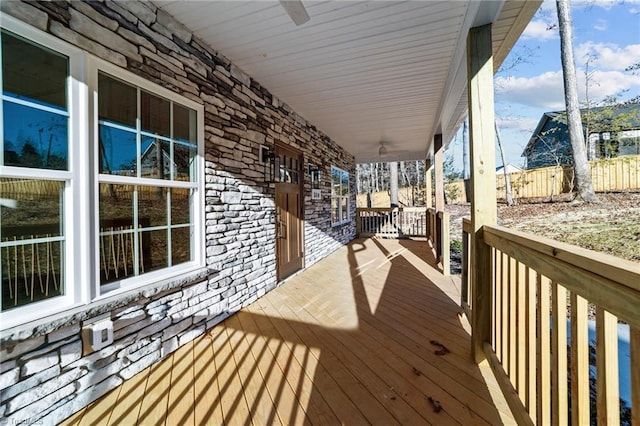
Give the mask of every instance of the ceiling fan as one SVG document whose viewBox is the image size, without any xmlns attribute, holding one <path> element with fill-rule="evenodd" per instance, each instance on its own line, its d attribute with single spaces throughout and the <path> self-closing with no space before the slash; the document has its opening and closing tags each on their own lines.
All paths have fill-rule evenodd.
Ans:
<svg viewBox="0 0 640 426">
<path fill-rule="evenodd" d="M 399 154 L 403 154 L 409 152 L 405 150 L 388 150 L 387 147 L 390 143 L 383 140 L 379 142 L 378 155 L 379 157 L 383 158 L 389 156 L 398 156 Z"/>
<path fill-rule="evenodd" d="M 309 21 L 310 17 L 307 12 L 301 0 L 280 0 L 280 3 L 295 24 L 299 26 Z"/>
</svg>

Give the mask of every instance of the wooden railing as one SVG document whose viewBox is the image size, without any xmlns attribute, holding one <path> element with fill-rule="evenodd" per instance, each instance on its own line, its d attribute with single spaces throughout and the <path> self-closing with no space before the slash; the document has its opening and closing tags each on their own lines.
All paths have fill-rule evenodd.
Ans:
<svg viewBox="0 0 640 426">
<path fill-rule="evenodd" d="M 492 249 L 490 294 L 476 295 L 468 272 L 477 267 L 468 252 L 463 254 L 462 302 L 469 312 L 473 310 L 473 300 L 490 300 L 490 335 L 484 341 L 484 351 L 519 424 L 591 424 L 590 415 L 591 394 L 596 394 L 597 424 L 620 424 L 621 405 L 619 399 L 618 326 L 620 320 L 630 326 L 630 376 L 632 425 L 640 425 L 640 299 L 640 264 L 581 248 L 495 226 L 483 226 L 482 241 Z M 467 219 L 463 226 L 463 242 L 468 241 L 471 225 Z M 595 341 L 590 341 L 588 324 L 595 323 Z M 589 315 L 589 307 L 596 311 Z"/>
<path fill-rule="evenodd" d="M 357 229 L 358 235 L 365 237 L 382 237 L 395 238 L 419 236 L 428 237 L 427 209 L 416 207 L 405 207 L 403 208 L 357 208 Z"/>
<path fill-rule="evenodd" d="M 356 219 L 357 233 L 359 237 L 375 237 L 392 238 L 415 237 L 424 237 L 430 239 L 436 258 L 442 266 L 443 275 L 450 275 L 450 250 L 449 227 L 449 214 L 445 212 L 436 212 L 433 208 L 406 207 L 402 208 L 356 208 Z"/>
</svg>

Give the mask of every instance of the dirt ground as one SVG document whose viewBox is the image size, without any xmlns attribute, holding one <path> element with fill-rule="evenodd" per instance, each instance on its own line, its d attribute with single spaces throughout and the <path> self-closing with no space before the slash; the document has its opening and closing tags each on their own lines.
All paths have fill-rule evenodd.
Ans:
<svg viewBox="0 0 640 426">
<path fill-rule="evenodd" d="M 517 206 L 498 205 L 498 224 L 506 227 L 576 245 L 589 249 L 606 253 L 640 263 L 640 192 L 627 192 L 623 193 L 599 193 L 600 204 L 577 204 L 565 199 L 555 202 L 520 202 Z M 470 208 L 468 204 L 461 205 L 446 205 L 446 211 L 450 212 L 451 224 L 451 240 L 461 240 L 462 235 L 461 226 L 463 217 L 470 217 Z"/>
</svg>

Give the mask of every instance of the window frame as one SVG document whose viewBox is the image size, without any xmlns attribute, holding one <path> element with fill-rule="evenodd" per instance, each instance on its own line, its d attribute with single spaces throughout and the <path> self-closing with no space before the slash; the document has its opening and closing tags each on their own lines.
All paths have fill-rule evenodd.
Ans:
<svg viewBox="0 0 640 426">
<path fill-rule="evenodd" d="M 66 56 L 68 60 L 67 92 L 69 121 L 68 132 L 68 170 L 52 170 L 2 165 L 4 160 L 4 149 L 0 149 L 0 177 L 60 181 L 63 185 L 61 226 L 63 231 L 64 269 L 64 294 L 5 311 L 0 311 L 0 329 L 8 329 L 31 321 L 38 320 L 75 308 L 90 307 L 92 303 L 121 294 L 132 292 L 144 286 L 174 278 L 205 267 L 204 202 L 204 109 L 203 105 L 97 57 L 52 35 L 2 13 L 1 28 L 23 39 Z M 144 185 L 147 179 L 152 186 L 192 188 L 190 226 L 192 230 L 192 260 L 187 262 L 128 278 L 108 287 L 100 285 L 99 210 L 99 184 L 103 181 L 99 172 L 98 127 L 98 104 L 97 87 L 99 71 L 125 81 L 150 93 L 196 111 L 196 128 L 197 150 L 195 158 L 195 181 L 175 181 L 140 178 L 135 184 Z M 109 181 L 131 184 L 131 180 L 118 176 L 110 176 Z M 3 106 L 0 102 L 0 123 L 4 123 Z M 0 128 L 0 140 L 4 142 L 4 124 Z M 0 78 L 0 96 L 3 101 L 2 81 Z M 86 253 L 94 253 L 87 258 Z M 84 258 L 89 261 L 79 261 Z"/>
<path fill-rule="evenodd" d="M 332 227 L 340 226 L 350 222 L 351 221 L 350 208 L 350 173 L 338 167 L 332 165 L 331 168 L 330 178 L 331 186 L 331 221 Z M 336 194 L 333 181 L 334 170 L 337 170 L 341 174 L 340 185 L 340 189 L 342 190 L 343 175 L 347 176 L 346 195 Z M 341 218 L 346 214 L 346 219 L 341 219 L 334 222 L 333 217 L 333 200 L 338 199 L 337 207 L 338 205 L 338 217 Z M 343 200 L 346 200 L 346 212 L 343 209 Z"/>
</svg>

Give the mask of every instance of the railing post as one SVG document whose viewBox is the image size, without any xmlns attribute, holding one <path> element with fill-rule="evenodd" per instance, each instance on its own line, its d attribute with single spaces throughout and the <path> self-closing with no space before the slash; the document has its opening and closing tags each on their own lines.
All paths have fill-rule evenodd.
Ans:
<svg viewBox="0 0 640 426">
<path fill-rule="evenodd" d="M 440 237 L 441 255 L 443 270 L 443 275 L 448 276 L 450 275 L 450 246 L 449 223 L 449 214 L 446 212 L 441 212 L 441 233 Z"/>
<path fill-rule="evenodd" d="M 491 249 L 483 240 L 483 225 L 495 224 L 497 220 L 496 199 L 494 109 L 493 92 L 492 25 L 470 28 L 467 41 L 468 93 L 472 197 L 471 202 L 472 229 L 471 238 L 471 273 L 473 285 L 472 320 L 472 355 L 475 361 L 479 362 L 485 359 L 484 343 L 491 341 L 492 284 Z"/>
<path fill-rule="evenodd" d="M 356 210 L 356 228 L 357 234 L 356 232 L 357 237 L 360 237 L 362 232 L 362 219 L 361 214 L 362 216 L 362 209 L 361 211 L 358 207 Z"/>
</svg>

